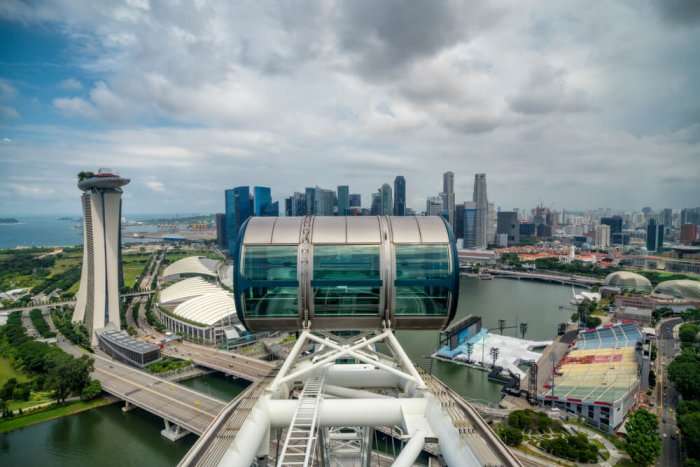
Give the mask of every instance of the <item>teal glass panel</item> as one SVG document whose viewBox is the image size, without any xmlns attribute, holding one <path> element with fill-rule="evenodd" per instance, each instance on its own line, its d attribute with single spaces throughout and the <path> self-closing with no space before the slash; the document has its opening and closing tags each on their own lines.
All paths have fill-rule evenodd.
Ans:
<svg viewBox="0 0 700 467">
<path fill-rule="evenodd" d="M 313 249 L 314 263 L 313 280 L 337 280 L 343 282 L 357 280 L 380 280 L 380 253 L 378 245 L 315 245 Z"/>
<path fill-rule="evenodd" d="M 426 244 L 422 245 L 412 245 L 402 244 L 396 246 L 396 280 L 419 280 L 442 279 L 448 278 L 451 272 L 451 267 L 449 251 L 449 245 L 445 244 L 435 245 Z"/>
<path fill-rule="evenodd" d="M 244 279 L 249 280 L 297 280 L 297 246 L 277 245 L 258 246 L 245 246 L 243 253 L 244 257 L 243 261 L 241 274 Z"/>
<path fill-rule="evenodd" d="M 254 317 L 298 316 L 298 289 L 295 287 L 280 287 L 268 286 L 266 287 L 254 286 L 245 290 L 243 296 L 244 312 L 245 316 Z"/>
<path fill-rule="evenodd" d="M 395 308 L 394 313 L 397 315 L 448 315 L 448 307 L 449 287 L 425 285 L 423 286 L 395 286 Z"/>
<path fill-rule="evenodd" d="M 314 288 L 314 311 L 315 315 L 320 316 L 377 315 L 379 311 L 380 297 L 381 287 L 353 286 L 333 286 L 331 287 L 318 287 Z"/>
</svg>

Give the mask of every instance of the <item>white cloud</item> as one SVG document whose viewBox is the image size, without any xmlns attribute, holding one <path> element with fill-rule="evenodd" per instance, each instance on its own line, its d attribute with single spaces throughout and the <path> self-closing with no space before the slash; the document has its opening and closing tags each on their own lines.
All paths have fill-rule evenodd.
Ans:
<svg viewBox="0 0 700 467">
<path fill-rule="evenodd" d="M 96 110 L 90 102 L 78 97 L 74 97 L 70 98 L 57 98 L 53 100 L 53 106 L 63 114 L 70 117 L 77 116 L 77 117 L 92 118 L 97 114 Z"/>
<path fill-rule="evenodd" d="M 0 105 L 0 121 L 7 120 L 6 121 L 19 119 L 20 115 L 16 109 L 10 106 Z"/>
<path fill-rule="evenodd" d="M 147 180 L 144 182 L 147 187 L 151 190 L 155 192 L 166 192 L 164 184 L 161 181 L 153 179 L 151 180 Z"/>
<path fill-rule="evenodd" d="M 83 89 L 82 83 L 78 80 L 74 78 L 69 78 L 61 81 L 58 85 L 59 88 L 66 91 L 79 91 Z"/>
</svg>

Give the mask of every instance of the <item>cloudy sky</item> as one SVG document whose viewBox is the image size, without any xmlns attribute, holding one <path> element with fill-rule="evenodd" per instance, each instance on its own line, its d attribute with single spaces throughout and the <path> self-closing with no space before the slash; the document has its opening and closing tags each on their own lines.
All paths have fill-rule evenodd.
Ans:
<svg viewBox="0 0 700 467">
<path fill-rule="evenodd" d="M 457 201 L 470 199 L 474 172 L 487 172 L 489 198 L 503 208 L 532 206 L 541 201 L 556 208 L 700 206 L 700 2 L 693 0 L 634 0 L 613 2 L 512 0 L 507 2 L 362 0 L 340 1 L 70 0 L 0 1 L 0 214 L 79 212 L 77 171 L 111 166 L 132 179 L 125 196 L 126 213 L 211 212 L 223 210 L 223 189 L 239 185 L 269 185 L 277 200 L 313 184 L 330 188 L 346 183 L 369 204 L 369 193 L 399 173 L 407 178 L 409 206 L 423 210 L 426 197 L 440 192 L 442 171 L 455 171 Z"/>
</svg>

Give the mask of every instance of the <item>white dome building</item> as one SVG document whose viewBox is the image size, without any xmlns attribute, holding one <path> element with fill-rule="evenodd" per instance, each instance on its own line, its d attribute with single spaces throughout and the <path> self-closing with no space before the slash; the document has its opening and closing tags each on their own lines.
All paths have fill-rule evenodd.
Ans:
<svg viewBox="0 0 700 467">
<path fill-rule="evenodd" d="M 604 286 L 611 287 L 616 287 L 624 291 L 652 292 L 652 284 L 648 279 L 641 275 L 636 273 L 625 271 L 619 271 L 607 275 L 604 281 Z"/>
</svg>

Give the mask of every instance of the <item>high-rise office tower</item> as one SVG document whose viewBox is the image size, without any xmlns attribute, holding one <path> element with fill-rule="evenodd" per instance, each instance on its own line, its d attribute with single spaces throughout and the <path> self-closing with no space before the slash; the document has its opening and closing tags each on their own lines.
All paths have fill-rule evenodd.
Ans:
<svg viewBox="0 0 700 467">
<path fill-rule="evenodd" d="M 457 239 L 463 238 L 464 232 L 464 214 L 463 203 L 456 205 L 455 214 L 455 224 L 452 228 L 454 234 Z"/>
<path fill-rule="evenodd" d="M 651 218 L 648 223 L 647 230 L 646 247 L 648 251 L 660 251 L 663 249 L 664 235 L 664 224 L 658 224 L 654 218 Z"/>
<path fill-rule="evenodd" d="M 406 182 L 404 176 L 396 176 L 394 182 L 394 200 L 393 215 L 398 216 L 406 216 Z"/>
<path fill-rule="evenodd" d="M 316 188 L 308 187 L 305 190 L 306 211 L 305 214 L 308 215 L 316 215 L 315 208 L 316 204 L 315 199 Z"/>
<path fill-rule="evenodd" d="M 284 199 L 284 210 L 285 216 L 292 216 L 293 196 L 292 198 L 291 196 Z"/>
<path fill-rule="evenodd" d="M 371 194 L 371 203 L 370 214 L 373 215 L 380 215 L 381 213 L 381 194 L 380 192 L 376 192 Z"/>
<path fill-rule="evenodd" d="M 84 323 L 89 333 L 92 345 L 98 343 L 95 332 L 108 326 L 120 330 L 120 316 L 121 248 L 121 202 L 122 188 L 131 181 L 107 169 L 100 169 L 96 175 L 90 172 L 80 172 L 78 186 L 83 192 L 81 199 L 83 211 L 83 259 L 80 282 L 76 305 L 73 315 L 73 321 Z"/>
<path fill-rule="evenodd" d="M 292 195 L 292 209 L 291 216 L 303 216 L 307 214 L 306 207 L 306 198 L 304 193 L 296 192 Z"/>
<path fill-rule="evenodd" d="M 478 242 L 478 231 L 479 224 L 478 222 L 479 210 L 475 202 L 465 202 L 463 206 L 464 216 L 463 248 L 472 249 L 481 248 L 481 246 Z"/>
<path fill-rule="evenodd" d="M 221 213 L 217 213 L 215 216 L 216 230 L 216 241 L 218 246 L 223 249 L 228 249 L 227 238 L 226 233 L 225 214 Z"/>
<path fill-rule="evenodd" d="M 609 248 L 611 240 L 611 230 L 609 225 L 602 224 L 595 226 L 595 232 L 594 245 L 599 248 Z"/>
<path fill-rule="evenodd" d="M 381 200 L 381 206 L 380 215 L 391 215 L 393 210 L 393 200 L 392 189 L 390 185 L 385 182 L 379 189 L 380 196 Z"/>
<path fill-rule="evenodd" d="M 681 224 L 680 241 L 683 244 L 690 245 L 694 243 L 698 238 L 698 232 L 699 230 L 698 225 L 694 224 Z"/>
<path fill-rule="evenodd" d="M 446 214 L 447 219 L 451 226 L 454 226 L 455 206 L 454 179 L 454 173 L 450 171 L 443 173 L 443 191 L 441 195 L 442 199 L 442 209 Z"/>
<path fill-rule="evenodd" d="M 502 211 L 497 213 L 497 234 L 505 234 L 507 237 L 507 245 L 509 246 L 518 244 L 520 240 L 519 224 L 518 220 L 517 213 L 512 211 Z"/>
<path fill-rule="evenodd" d="M 268 187 L 255 186 L 253 191 L 254 193 L 254 207 L 253 216 L 273 216 L 278 215 L 278 208 L 276 214 L 271 197 L 271 189 Z"/>
<path fill-rule="evenodd" d="M 624 245 L 624 237 L 622 231 L 623 219 L 619 216 L 614 216 L 612 217 L 605 217 L 601 218 L 601 224 L 610 226 L 611 244 L 616 245 Z"/>
<path fill-rule="evenodd" d="M 319 187 L 315 187 L 313 196 L 314 202 L 314 215 L 323 216 L 333 216 L 334 211 L 336 196 L 333 190 L 324 189 Z"/>
<path fill-rule="evenodd" d="M 672 209 L 670 208 L 665 208 L 662 212 L 662 217 L 661 221 L 665 227 L 666 229 L 670 229 L 672 227 L 673 221 L 673 216 Z"/>
<path fill-rule="evenodd" d="M 344 216 L 348 215 L 350 206 L 349 199 L 349 185 L 341 185 L 337 187 L 338 212 L 336 213 L 340 216 Z"/>
<path fill-rule="evenodd" d="M 253 208 L 251 200 L 250 190 L 248 186 L 240 186 L 225 191 L 225 226 L 229 251 L 233 254 L 235 250 L 239 231 L 241 226 L 247 219 L 253 215 Z"/>
<path fill-rule="evenodd" d="M 349 205 L 350 207 L 354 207 L 361 208 L 362 204 L 361 199 L 361 194 L 356 193 L 354 194 L 350 194 L 349 197 L 349 201 L 350 199 Z"/>
<path fill-rule="evenodd" d="M 430 216 L 437 215 L 442 215 L 442 197 L 429 197 L 426 201 L 426 215 Z"/>
<path fill-rule="evenodd" d="M 478 248 L 486 248 L 488 245 L 489 219 L 487 191 L 486 178 L 486 174 L 475 174 L 475 178 L 473 196 L 473 202 L 475 203 L 477 211 L 476 228 L 476 244 Z M 466 215 L 465 217 L 465 230 L 466 228 Z"/>
</svg>

